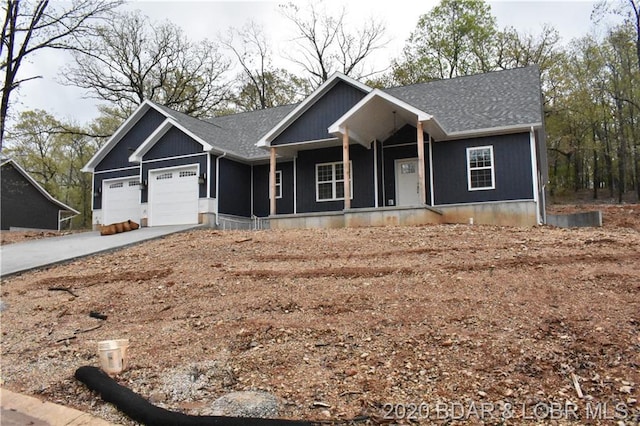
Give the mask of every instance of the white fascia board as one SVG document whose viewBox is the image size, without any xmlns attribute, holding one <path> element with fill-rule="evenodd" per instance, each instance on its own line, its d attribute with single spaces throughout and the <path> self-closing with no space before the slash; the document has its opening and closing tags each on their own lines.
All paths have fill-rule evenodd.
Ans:
<svg viewBox="0 0 640 426">
<path fill-rule="evenodd" d="M 142 158 L 166 133 L 171 127 L 175 127 L 202 145 L 204 152 L 210 152 L 214 151 L 214 147 L 187 129 L 182 126 L 173 119 L 171 118 L 167 118 L 138 148 L 129 158 L 129 162 L 136 163 L 142 162 Z"/>
<path fill-rule="evenodd" d="M 36 181 L 16 162 L 12 159 L 9 159 L 8 161 L 2 164 L 2 166 L 11 163 L 39 192 L 48 199 L 63 209 L 75 213 L 77 216 L 80 212 L 65 204 L 56 199 L 50 194 Z"/>
<path fill-rule="evenodd" d="M 375 97 L 379 97 L 388 102 L 412 114 L 416 115 L 418 121 L 425 122 L 433 119 L 433 116 L 416 108 L 409 104 L 379 89 L 373 89 L 372 91 L 337 120 L 328 128 L 328 133 L 336 135 L 344 133 L 344 123 Z"/>
<path fill-rule="evenodd" d="M 268 147 L 273 139 L 278 136 L 281 132 L 293 122 L 305 111 L 311 106 L 325 93 L 333 86 L 335 81 L 339 79 L 368 93 L 374 89 L 358 81 L 339 72 L 335 72 L 321 85 L 317 88 L 276 125 L 264 136 L 255 145 L 259 147 Z"/>
<path fill-rule="evenodd" d="M 529 123 L 527 124 L 522 124 L 496 127 L 453 132 L 447 133 L 445 140 L 449 140 L 473 137 L 478 137 L 496 134 L 516 133 L 520 131 L 529 133 L 531 128 L 537 129 L 542 127 L 542 123 Z"/>
<path fill-rule="evenodd" d="M 153 108 L 161 114 L 168 118 L 170 117 L 166 112 L 159 108 L 152 102 L 148 100 L 144 100 L 138 107 L 120 126 L 116 131 L 98 151 L 94 155 L 89 161 L 81 170 L 84 172 L 93 172 L 95 168 L 99 163 L 108 153 L 121 139 L 139 120 L 150 108 Z"/>
</svg>

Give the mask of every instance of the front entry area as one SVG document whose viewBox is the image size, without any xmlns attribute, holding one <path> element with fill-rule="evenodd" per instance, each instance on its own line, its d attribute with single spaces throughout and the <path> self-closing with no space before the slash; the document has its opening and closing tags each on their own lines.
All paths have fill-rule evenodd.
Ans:
<svg viewBox="0 0 640 426">
<path fill-rule="evenodd" d="M 198 224 L 198 202 L 199 198 L 198 165 L 185 167 L 154 170 L 149 172 L 149 226 L 177 225 L 182 224 Z"/>
<path fill-rule="evenodd" d="M 410 159 L 399 159 L 395 161 L 395 174 L 397 206 L 411 206 L 420 205 L 420 190 L 418 182 L 418 158 L 412 158 Z"/>
</svg>

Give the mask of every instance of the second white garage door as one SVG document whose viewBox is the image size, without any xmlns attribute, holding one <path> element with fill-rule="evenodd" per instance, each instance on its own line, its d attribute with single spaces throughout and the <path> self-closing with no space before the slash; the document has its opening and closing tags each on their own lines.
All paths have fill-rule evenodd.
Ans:
<svg viewBox="0 0 640 426">
<path fill-rule="evenodd" d="M 198 224 L 198 203 L 199 195 L 197 166 L 186 167 L 156 170 L 149 172 L 149 226 L 155 226 L 185 224 Z"/>
</svg>

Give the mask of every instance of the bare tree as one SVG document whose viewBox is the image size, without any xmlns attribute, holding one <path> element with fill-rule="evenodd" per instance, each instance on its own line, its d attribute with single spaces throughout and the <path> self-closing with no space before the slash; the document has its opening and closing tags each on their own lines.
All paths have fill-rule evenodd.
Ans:
<svg viewBox="0 0 640 426">
<path fill-rule="evenodd" d="M 293 103 L 298 101 L 311 91 L 307 82 L 283 69 L 276 69 L 272 64 L 272 53 L 262 27 L 251 21 L 240 30 L 231 29 L 226 37 L 222 42 L 234 55 L 242 71 L 236 80 L 238 84 L 235 94 L 230 97 L 232 102 L 242 111 L 248 111 L 269 108 Z"/>
<path fill-rule="evenodd" d="M 375 71 L 366 72 L 364 67 L 365 61 L 374 51 L 386 45 L 385 34 L 385 26 L 380 22 L 370 19 L 363 25 L 352 30 L 345 23 L 346 12 L 344 8 L 335 15 L 330 15 L 324 10 L 319 10 L 315 3 L 310 3 L 306 8 L 304 13 L 295 3 L 289 3 L 282 7 L 282 14 L 294 24 L 298 34 L 294 40 L 297 46 L 296 52 L 286 57 L 299 65 L 310 74 L 314 84 L 318 85 L 327 80 L 333 72 L 338 71 L 355 78 L 365 78 L 375 73 Z"/>
<path fill-rule="evenodd" d="M 218 52 L 217 46 L 206 39 L 196 43 L 188 40 L 181 28 L 169 22 L 153 23 L 139 12 L 120 14 L 98 29 L 98 35 L 84 46 L 88 54 L 74 54 L 76 62 L 63 76 L 65 83 L 88 89 L 95 98 L 105 100 L 117 106 L 124 116 L 145 99 L 152 100 L 182 112 L 198 117 L 212 115 L 226 97 L 228 90 L 221 78 L 230 65 Z"/>
<path fill-rule="evenodd" d="M 9 112 L 11 95 L 21 84 L 41 76 L 28 76 L 20 78 L 19 73 L 22 63 L 35 53 L 44 49 L 54 49 L 82 51 L 80 39 L 92 34 L 96 21 L 106 16 L 122 3 L 118 0 L 76 0 L 69 3 L 56 3 L 54 7 L 46 0 L 33 1 L 7 0 L 3 6 L 4 18 L 2 27 L 0 51 L 0 70 L 4 75 L 0 108 L 0 150 L 3 141 L 7 116 Z"/>
</svg>

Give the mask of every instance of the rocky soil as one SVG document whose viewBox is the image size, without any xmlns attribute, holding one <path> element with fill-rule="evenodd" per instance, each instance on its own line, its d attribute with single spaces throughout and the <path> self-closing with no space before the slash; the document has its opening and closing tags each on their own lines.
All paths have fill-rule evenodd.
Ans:
<svg viewBox="0 0 640 426">
<path fill-rule="evenodd" d="M 464 225 L 280 231 L 232 231 L 198 230 L 6 279 L 2 284 L 2 387 L 77 408 L 118 424 L 135 424 L 73 379 L 75 369 L 83 365 L 98 365 L 97 342 L 104 339 L 129 338 L 129 367 L 115 379 L 161 406 L 191 414 L 210 414 L 213 400 L 235 391 L 266 391 L 277 396 L 283 405 L 279 417 L 331 421 L 364 418 L 363 423 L 484 424 L 578 424 L 635 424 L 640 414 L 640 205 L 595 206 L 604 210 L 604 228 L 562 229 L 549 227 L 519 228 Z M 88 316 L 93 310 L 107 316 L 105 321 Z M 586 209 L 574 206 L 558 206 L 555 211 Z"/>
</svg>

